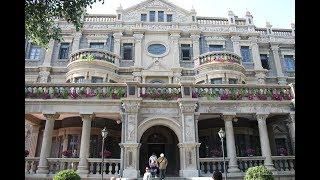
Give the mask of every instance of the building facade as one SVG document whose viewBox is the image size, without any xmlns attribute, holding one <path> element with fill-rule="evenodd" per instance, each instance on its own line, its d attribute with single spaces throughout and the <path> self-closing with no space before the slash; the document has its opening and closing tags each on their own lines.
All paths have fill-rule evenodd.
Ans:
<svg viewBox="0 0 320 180">
<path fill-rule="evenodd" d="M 268 22 L 264 28 L 254 26 L 253 17 L 248 11 L 242 19 L 229 10 L 227 18 L 215 17 L 199 17 L 194 9 L 186 10 L 164 0 L 147 0 L 125 10 L 120 6 L 114 15 L 84 15 L 84 28 L 77 32 L 73 26 L 64 21 L 56 20 L 57 25 L 62 28 L 63 42 L 51 40 L 47 49 L 35 46 L 26 39 L 25 48 L 25 96 L 26 149 L 29 153 L 26 158 L 26 178 L 52 177 L 55 173 L 63 169 L 74 168 L 82 178 L 92 179 L 101 177 L 101 172 L 107 177 L 116 177 L 139 178 L 148 164 L 149 155 L 164 153 L 169 161 L 167 175 L 175 177 L 211 177 L 213 172 L 217 170 L 224 172 L 223 162 L 225 161 L 227 174 L 231 179 L 242 179 L 246 169 L 252 166 L 264 165 L 273 172 L 275 176 L 284 179 L 294 179 L 295 171 L 295 127 L 294 94 L 295 68 L 295 28 L 293 23 L 291 29 L 276 29 Z M 101 131 L 105 126 L 108 132 L 104 148 L 107 157 L 103 166 L 101 162 L 102 142 Z M 226 159 L 222 158 L 221 142 L 217 132 L 222 128 L 226 133 L 224 148 Z"/>
</svg>

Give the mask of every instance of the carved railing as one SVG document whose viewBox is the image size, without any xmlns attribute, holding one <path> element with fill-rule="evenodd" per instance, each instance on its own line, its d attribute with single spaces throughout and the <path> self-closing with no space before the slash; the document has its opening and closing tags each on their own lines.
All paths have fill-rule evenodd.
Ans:
<svg viewBox="0 0 320 180">
<path fill-rule="evenodd" d="M 272 156 L 273 163 L 276 170 L 279 171 L 295 171 L 295 156 Z"/>
<path fill-rule="evenodd" d="M 70 169 L 77 170 L 77 169 L 79 162 L 79 158 L 47 158 L 49 170 L 49 174 L 55 174 L 62 170 Z"/>
<path fill-rule="evenodd" d="M 105 50 L 97 49 L 81 49 L 75 52 L 70 55 L 70 62 L 77 61 L 77 60 L 90 61 L 97 60 L 106 61 L 112 63 L 118 64 L 119 62 L 119 57 L 115 54 L 111 52 Z"/>
<path fill-rule="evenodd" d="M 291 30 L 277 30 L 273 29 L 273 34 L 276 36 L 286 36 L 284 37 L 292 36 L 292 34 Z"/>
<path fill-rule="evenodd" d="M 246 25 L 246 21 L 244 20 L 235 20 L 236 25 Z"/>
<path fill-rule="evenodd" d="M 228 63 L 234 63 L 241 64 L 241 57 L 240 57 L 236 54 L 231 52 L 221 51 L 219 52 L 209 52 L 201 55 L 197 58 L 195 60 L 195 67 L 197 67 L 204 64 L 212 62 L 219 63 L 223 63 L 221 62 Z"/>
<path fill-rule="evenodd" d="M 84 21 L 87 22 L 115 22 L 116 20 L 116 15 L 95 15 L 91 14 L 93 15 L 87 15 L 84 17 Z"/>
<path fill-rule="evenodd" d="M 36 172 L 39 161 L 40 158 L 38 157 L 25 157 L 25 174 L 36 174 Z"/>
<path fill-rule="evenodd" d="M 257 29 L 259 28 L 255 29 L 255 31 L 259 33 L 261 35 L 263 35 L 261 36 L 267 35 L 267 30 L 265 29 Z"/>
<path fill-rule="evenodd" d="M 255 156 L 257 157 L 237 157 L 238 168 L 239 168 L 241 172 L 245 172 L 248 168 L 256 166 L 263 165 L 264 163 L 264 159 L 266 158 L 259 156 Z"/>
<path fill-rule="evenodd" d="M 252 100 L 257 101 L 259 100 L 268 101 L 266 100 L 273 101 L 292 100 L 293 98 L 292 91 L 290 86 L 272 85 L 257 85 L 235 84 L 218 84 L 212 85 L 200 84 L 196 84 L 193 91 L 192 96 L 195 98 L 205 98 L 208 100 Z"/>
<path fill-rule="evenodd" d="M 88 158 L 89 168 L 89 175 L 100 175 L 101 177 L 101 172 L 103 172 L 105 176 L 112 175 L 119 175 L 120 173 L 120 159 L 104 159 L 103 171 L 101 168 L 102 168 L 102 160 L 99 158 Z"/>
<path fill-rule="evenodd" d="M 25 98 L 38 99 L 96 99 L 118 99 L 126 97 L 126 84 L 116 83 L 109 83 L 97 84 L 99 83 L 86 84 L 78 83 L 80 84 L 70 83 L 59 84 L 43 83 L 25 83 Z"/>
<path fill-rule="evenodd" d="M 139 84 L 139 96 L 145 99 L 164 100 L 174 100 L 182 97 L 181 94 L 181 86 L 178 84 L 164 84 L 151 83 L 147 84 Z"/>
<path fill-rule="evenodd" d="M 223 158 L 199 158 L 200 167 L 200 171 L 201 175 L 206 176 L 211 176 L 211 173 L 212 175 L 214 171 L 219 171 L 223 173 L 224 173 L 224 167 Z M 229 158 L 225 158 L 226 165 L 226 169 L 228 169 L 228 164 Z"/>
<path fill-rule="evenodd" d="M 206 24 L 221 25 L 228 25 L 228 19 L 224 18 L 218 18 L 202 17 L 197 17 L 197 22 L 200 24 Z"/>
</svg>

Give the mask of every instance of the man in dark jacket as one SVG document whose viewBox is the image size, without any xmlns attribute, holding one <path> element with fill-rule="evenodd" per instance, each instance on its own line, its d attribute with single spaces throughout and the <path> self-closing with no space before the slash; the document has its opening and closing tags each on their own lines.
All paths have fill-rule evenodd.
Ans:
<svg viewBox="0 0 320 180">
<path fill-rule="evenodd" d="M 157 161 L 159 165 L 160 173 L 160 179 L 163 180 L 165 178 L 166 168 L 168 164 L 168 160 L 165 158 L 163 153 L 161 153 L 160 156 Z"/>
</svg>

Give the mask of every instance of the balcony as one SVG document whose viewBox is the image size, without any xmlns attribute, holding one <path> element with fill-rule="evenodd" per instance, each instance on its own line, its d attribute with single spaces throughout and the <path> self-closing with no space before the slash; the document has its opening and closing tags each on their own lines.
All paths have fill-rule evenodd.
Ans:
<svg viewBox="0 0 320 180">
<path fill-rule="evenodd" d="M 242 63 L 241 57 L 236 54 L 232 52 L 222 51 L 218 51 L 220 52 L 209 52 L 201 55 L 197 58 L 195 60 L 195 68 L 198 73 L 195 77 L 196 83 L 198 83 L 204 81 L 208 81 L 213 78 L 220 78 L 225 79 L 230 78 L 237 79 L 238 83 L 240 83 L 245 80 L 245 74 L 244 76 L 245 69 Z"/>
<path fill-rule="evenodd" d="M 68 71 L 66 75 L 69 82 L 74 82 L 74 79 L 80 77 L 89 79 L 94 76 L 95 77 L 101 78 L 105 79 L 107 77 L 112 80 L 117 82 L 119 78 L 116 72 L 119 68 L 119 57 L 111 52 L 99 49 L 81 49 L 70 55 L 70 61 L 68 65 L 67 64 Z"/>
</svg>

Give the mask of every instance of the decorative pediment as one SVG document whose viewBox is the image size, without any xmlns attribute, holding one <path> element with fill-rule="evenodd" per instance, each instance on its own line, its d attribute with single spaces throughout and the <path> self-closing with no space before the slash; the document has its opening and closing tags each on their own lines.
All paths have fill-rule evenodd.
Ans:
<svg viewBox="0 0 320 180">
<path fill-rule="evenodd" d="M 169 13 L 173 15 L 172 20 L 174 22 L 186 22 L 192 19 L 190 17 L 190 12 L 169 2 L 165 0 L 147 0 L 145 1 L 140 3 L 136 5 L 123 10 L 123 21 L 127 22 L 129 21 L 133 22 L 140 21 L 140 17 L 142 13 L 144 13 L 148 14 L 149 11 L 164 11 L 166 15 L 167 14 Z"/>
</svg>

